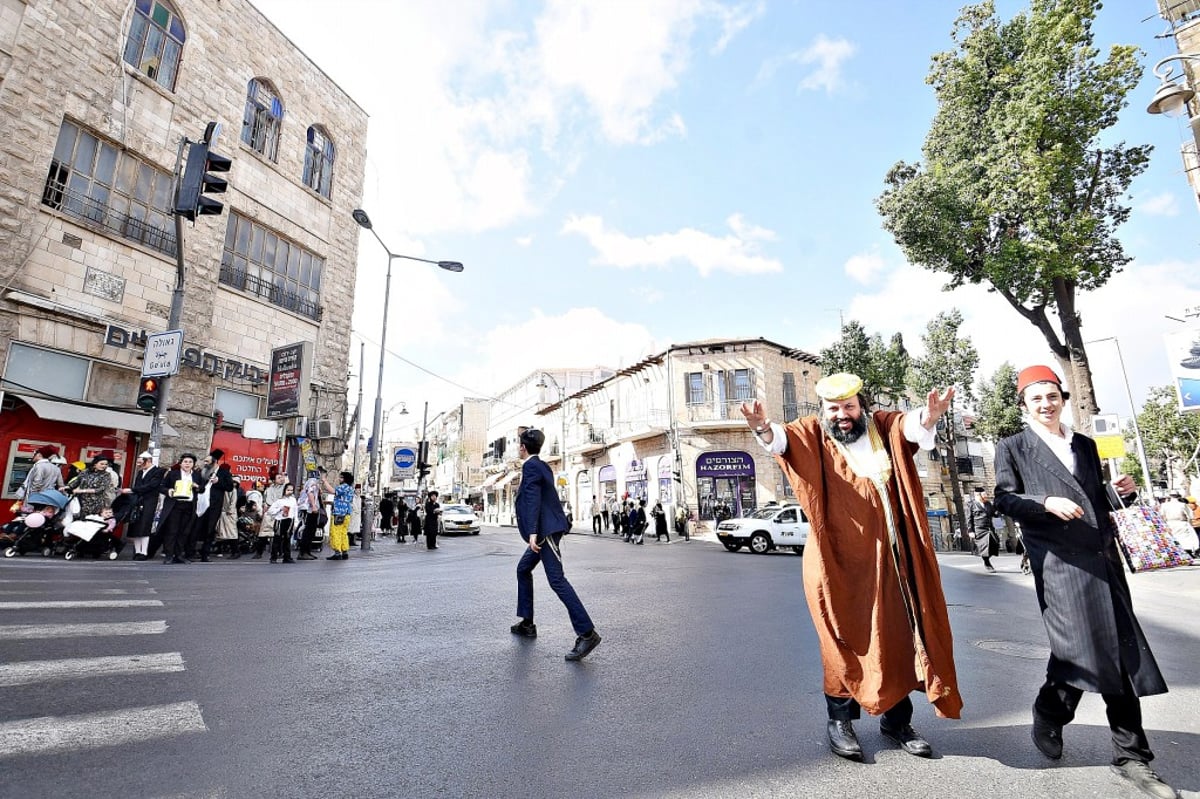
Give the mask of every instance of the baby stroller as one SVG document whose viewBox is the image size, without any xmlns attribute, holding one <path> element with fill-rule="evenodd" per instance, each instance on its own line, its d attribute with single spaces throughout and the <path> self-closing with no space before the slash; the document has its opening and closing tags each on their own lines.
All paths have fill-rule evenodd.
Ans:
<svg viewBox="0 0 1200 799">
<path fill-rule="evenodd" d="M 63 551 L 63 510 L 70 501 L 66 495 L 54 489 L 43 492 L 35 492 L 26 498 L 26 503 L 33 508 L 29 513 L 17 518 L 0 528 L 0 545 L 3 549 L 4 557 L 9 558 L 40 550 L 43 556 L 50 557 Z"/>
<path fill-rule="evenodd" d="M 114 535 L 116 520 L 112 518 L 107 519 L 98 515 L 90 515 L 81 519 L 74 520 L 65 528 L 66 544 L 65 559 L 69 560 L 85 555 L 97 559 L 104 557 L 110 560 L 115 560 L 124 546 L 124 540 Z"/>
</svg>

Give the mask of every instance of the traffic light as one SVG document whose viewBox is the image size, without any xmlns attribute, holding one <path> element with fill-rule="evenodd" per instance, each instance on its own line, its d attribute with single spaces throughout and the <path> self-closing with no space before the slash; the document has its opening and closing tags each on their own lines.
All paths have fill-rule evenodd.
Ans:
<svg viewBox="0 0 1200 799">
<path fill-rule="evenodd" d="M 159 404 L 161 393 L 161 383 L 159 378 L 155 377 L 143 377 L 140 383 L 136 403 L 137 407 L 148 412 L 153 412 L 157 410 Z"/>
<path fill-rule="evenodd" d="M 423 479 L 430 473 L 430 465 L 428 462 L 428 441 L 420 441 L 418 448 L 418 457 L 417 461 L 418 479 Z"/>
<path fill-rule="evenodd" d="M 186 166 L 180 180 L 175 209 L 177 214 L 193 221 L 200 215 L 220 215 L 224 208 L 223 203 L 203 195 L 227 192 L 227 180 L 210 173 L 223 173 L 229 171 L 232 163 L 230 158 L 211 151 L 207 141 L 193 143 L 189 145 Z"/>
</svg>

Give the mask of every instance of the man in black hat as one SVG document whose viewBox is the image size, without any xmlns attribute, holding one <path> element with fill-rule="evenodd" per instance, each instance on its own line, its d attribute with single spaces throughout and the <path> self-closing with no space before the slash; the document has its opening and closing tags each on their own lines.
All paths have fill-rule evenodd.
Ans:
<svg viewBox="0 0 1200 799">
<path fill-rule="evenodd" d="M 600 643 L 601 638 L 582 603 L 563 572 L 560 542 L 569 525 L 556 491 L 552 472 L 539 456 L 545 437 L 541 430 L 525 429 L 519 433 L 519 456 L 524 459 L 521 482 L 515 502 L 518 530 L 528 545 L 517 566 L 518 593 L 517 614 L 522 620 L 511 627 L 512 634 L 532 638 L 537 638 L 534 611 L 532 571 L 541 563 L 551 588 L 565 605 L 577 637 L 574 648 L 564 657 L 568 661 L 581 661 Z"/>
</svg>

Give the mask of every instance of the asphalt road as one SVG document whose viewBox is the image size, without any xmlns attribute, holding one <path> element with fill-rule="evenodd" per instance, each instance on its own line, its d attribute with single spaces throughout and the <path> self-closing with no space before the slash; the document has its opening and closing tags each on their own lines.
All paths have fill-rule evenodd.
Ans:
<svg viewBox="0 0 1200 799">
<path fill-rule="evenodd" d="M 868 756 L 862 765 L 839 760 L 827 752 L 817 644 L 803 600 L 799 555 L 728 553 L 711 541 L 630 546 L 610 536 L 570 535 L 564 545 L 568 572 L 605 640 L 583 664 L 563 662 L 574 634 L 540 574 L 536 577 L 538 640 L 514 639 L 515 563 L 523 545 L 513 529 L 486 528 L 481 536 L 444 539 L 438 550 L 381 539 L 372 554 L 288 565 L 246 560 L 177 566 L 149 563 L 47 560 L 35 555 L 0 561 L 0 796 L 18 799 L 85 797 L 290 797 L 745 797 L 1135 797 L 1107 771 L 1110 749 L 1102 701 L 1086 695 L 1061 761 L 1051 765 L 1033 749 L 1028 733 L 1031 699 L 1042 678 L 1047 649 L 1030 582 L 1011 556 L 999 558 L 1000 574 L 986 575 L 972 556 L 952 554 L 941 558 L 966 709 L 962 721 L 937 719 L 919 695 L 914 723 L 936 747 L 932 761 L 910 757 L 882 739 L 870 717 L 856 725 Z M 1172 691 L 1142 704 L 1159 772 L 1179 787 L 1199 790 L 1200 567 L 1131 577 L 1137 609 Z"/>
</svg>

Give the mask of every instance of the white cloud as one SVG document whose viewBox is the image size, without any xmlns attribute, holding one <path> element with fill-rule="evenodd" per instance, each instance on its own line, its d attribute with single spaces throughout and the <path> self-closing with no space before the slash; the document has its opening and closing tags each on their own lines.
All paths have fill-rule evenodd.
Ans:
<svg viewBox="0 0 1200 799">
<path fill-rule="evenodd" d="M 857 52 L 857 46 L 845 38 L 830 38 L 820 33 L 806 49 L 768 59 L 760 67 L 754 83 L 759 84 L 770 79 L 786 65 L 794 63 L 806 66 L 815 65 L 799 82 L 798 90 L 823 90 L 829 95 L 844 87 L 842 64 Z"/>
<path fill-rule="evenodd" d="M 860 284 L 869 285 L 877 279 L 886 269 L 886 264 L 879 252 L 867 252 L 853 255 L 847 260 L 843 267 L 846 274 Z"/>
<path fill-rule="evenodd" d="M 1164 192 L 1153 196 L 1141 198 L 1135 206 L 1135 210 L 1139 213 L 1151 216 L 1166 216 L 1173 217 L 1179 215 L 1179 208 L 1176 195 L 1170 192 Z"/>
<path fill-rule="evenodd" d="M 1166 319 L 1164 313 L 1180 317 L 1184 308 L 1200 304 L 1200 262 L 1136 263 L 1112 278 L 1104 287 L 1077 298 L 1086 341 L 1093 342 L 1087 346 L 1098 402 L 1103 410 L 1129 416 L 1124 380 L 1114 343 L 1097 340 L 1117 336 L 1134 399 L 1140 408 L 1148 387 L 1170 384 L 1171 376 L 1162 336 L 1185 329 L 1183 325 Z M 887 335 L 900 331 L 911 354 L 921 354 L 921 335 L 928 321 L 939 312 L 957 306 L 966 318 L 961 332 L 971 338 L 981 356 L 977 377 L 990 376 L 1003 361 L 1009 361 L 1019 368 L 1036 362 L 1058 367 L 1042 335 L 998 295 L 981 286 L 964 286 L 950 293 L 940 291 L 945 276 L 908 265 L 890 272 L 875 292 L 856 295 L 850 304 L 845 318 L 861 321 L 869 332 Z M 1170 287 L 1170 299 L 1164 303 L 1164 287 Z"/>
<path fill-rule="evenodd" d="M 740 214 L 733 214 L 727 221 L 733 235 L 717 236 L 691 228 L 684 228 L 672 233 L 664 233 L 635 237 L 608 228 L 600 217 L 592 215 L 568 217 L 560 232 L 581 234 L 597 252 L 591 263 L 625 269 L 632 268 L 663 267 L 677 261 L 691 264 L 702 277 L 720 270 L 736 274 L 757 274 L 782 271 L 783 267 L 778 260 L 761 255 L 758 251 L 758 242 L 774 240 L 774 231 L 745 223 Z"/>
<path fill-rule="evenodd" d="M 531 246 L 535 238 L 531 233 L 530 235 L 520 236 L 515 239 L 515 243 L 520 247 L 527 248 Z"/>
</svg>

